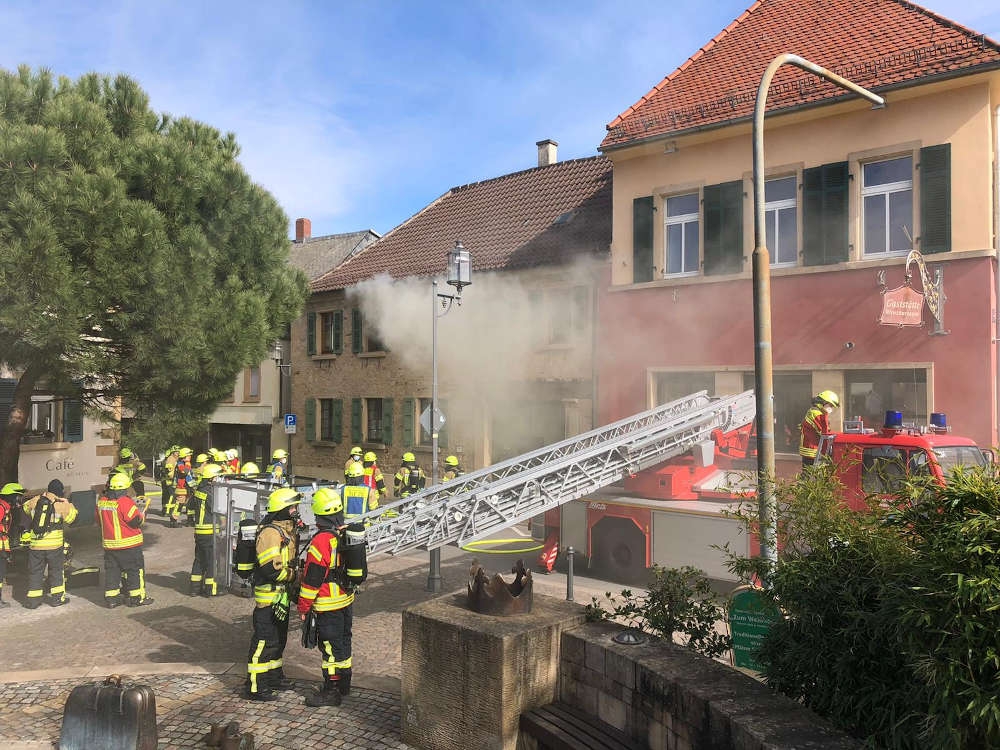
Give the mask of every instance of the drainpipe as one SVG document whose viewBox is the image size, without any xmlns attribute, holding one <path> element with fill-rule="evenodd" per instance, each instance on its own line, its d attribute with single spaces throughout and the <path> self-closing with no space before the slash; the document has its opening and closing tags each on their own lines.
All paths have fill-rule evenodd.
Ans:
<svg viewBox="0 0 1000 750">
<path fill-rule="evenodd" d="M 1000 105 L 997 104 L 994 115 L 994 179 L 993 186 L 994 198 L 993 221 L 995 258 L 994 259 L 995 295 L 994 306 L 994 329 L 993 340 L 996 351 L 996 358 L 997 372 L 993 383 L 995 415 L 998 433 L 990 437 L 994 440 L 1000 440 L 1000 381 L 1000 335 Z"/>
</svg>

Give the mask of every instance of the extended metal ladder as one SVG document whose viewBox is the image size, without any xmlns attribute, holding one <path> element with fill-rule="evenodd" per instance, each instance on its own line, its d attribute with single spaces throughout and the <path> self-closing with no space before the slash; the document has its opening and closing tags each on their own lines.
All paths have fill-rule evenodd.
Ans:
<svg viewBox="0 0 1000 750">
<path fill-rule="evenodd" d="M 372 523 L 368 530 L 369 555 L 397 554 L 416 549 L 433 549 L 450 543 L 467 544 L 585 495 L 685 452 L 704 440 L 710 440 L 713 430 L 727 432 L 751 423 L 756 413 L 753 390 L 722 398 L 711 398 L 703 391 L 518 457 L 461 476 L 451 482 L 436 485 L 368 513 L 363 517 Z"/>
</svg>

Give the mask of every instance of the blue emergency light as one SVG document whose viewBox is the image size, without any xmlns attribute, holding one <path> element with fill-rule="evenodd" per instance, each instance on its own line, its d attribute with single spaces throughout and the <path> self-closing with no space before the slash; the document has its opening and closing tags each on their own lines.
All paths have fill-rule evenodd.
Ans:
<svg viewBox="0 0 1000 750">
<path fill-rule="evenodd" d="M 890 410 L 885 411 L 885 420 L 884 427 L 888 429 L 902 429 L 903 425 L 903 419 L 901 411 Z"/>
<path fill-rule="evenodd" d="M 930 416 L 930 422 L 931 426 L 937 429 L 943 430 L 947 430 L 947 421 L 945 413 L 933 412 Z"/>
</svg>

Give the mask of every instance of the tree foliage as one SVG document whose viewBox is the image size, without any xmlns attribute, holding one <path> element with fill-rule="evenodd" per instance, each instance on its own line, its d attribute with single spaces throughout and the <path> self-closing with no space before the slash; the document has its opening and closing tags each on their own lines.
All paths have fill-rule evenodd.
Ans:
<svg viewBox="0 0 1000 750">
<path fill-rule="evenodd" d="M 731 568 L 745 580 L 766 580 L 765 593 L 785 614 L 765 638 L 759 657 L 767 684 L 802 702 L 876 748 L 947 748 L 1000 747 L 1000 506 L 1000 478 L 993 467 L 953 472 L 944 488 L 925 477 L 904 483 L 898 502 L 872 497 L 866 513 L 853 512 L 839 502 L 843 494 L 831 465 L 806 470 L 797 481 L 778 484 L 780 558 L 775 566 L 758 558 L 733 557 Z M 756 507 L 748 506 L 741 514 L 749 529 L 756 528 Z"/>
<path fill-rule="evenodd" d="M 171 422 L 202 418 L 230 391 L 240 368 L 261 360 L 270 344 L 299 312 L 305 295 L 305 277 L 288 266 L 287 218 L 273 197 L 249 178 L 239 162 L 236 138 L 197 121 L 154 113 L 145 92 L 127 75 L 111 78 L 89 73 L 75 81 L 22 67 L 15 73 L 0 70 L 0 364 L 62 395 L 82 399 L 88 408 L 114 417 L 114 404 L 121 397 L 139 419 L 167 410 Z M 2 439 L 9 453 L 21 436 L 23 413 L 14 408 Z M 12 472 L 8 455 L 0 455 L 0 478 Z"/>
</svg>

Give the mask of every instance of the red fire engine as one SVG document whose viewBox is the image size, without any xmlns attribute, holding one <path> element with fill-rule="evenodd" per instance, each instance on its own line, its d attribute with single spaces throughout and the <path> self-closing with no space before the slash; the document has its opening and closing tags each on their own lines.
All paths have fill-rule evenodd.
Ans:
<svg viewBox="0 0 1000 750">
<path fill-rule="evenodd" d="M 719 547 L 728 544 L 733 552 L 756 554 L 756 541 L 747 537 L 737 520 L 727 517 L 724 512 L 738 506 L 740 495 L 752 494 L 755 464 L 751 424 L 729 433 L 715 432 L 712 443 L 699 444 L 697 450 L 625 479 L 624 485 L 605 488 L 579 501 L 567 503 L 544 514 L 548 542 L 558 540 L 560 552 L 573 545 L 576 554 L 586 559 L 576 570 L 588 570 L 621 581 L 640 581 L 653 562 L 670 568 L 693 564 L 718 580 L 732 580 Z M 885 425 L 878 431 L 866 428 L 860 420 L 846 420 L 844 432 L 824 436 L 820 444 L 820 455 L 833 460 L 846 491 L 844 501 L 859 510 L 866 495 L 893 493 L 894 484 L 909 474 L 929 473 L 943 483 L 946 474 L 956 466 L 981 466 L 994 459 L 991 451 L 982 450 L 972 440 L 950 434 L 944 414 L 934 413 L 928 426 L 904 425 L 900 412 L 887 412 Z M 552 552 L 548 543 L 542 555 Z"/>
</svg>

